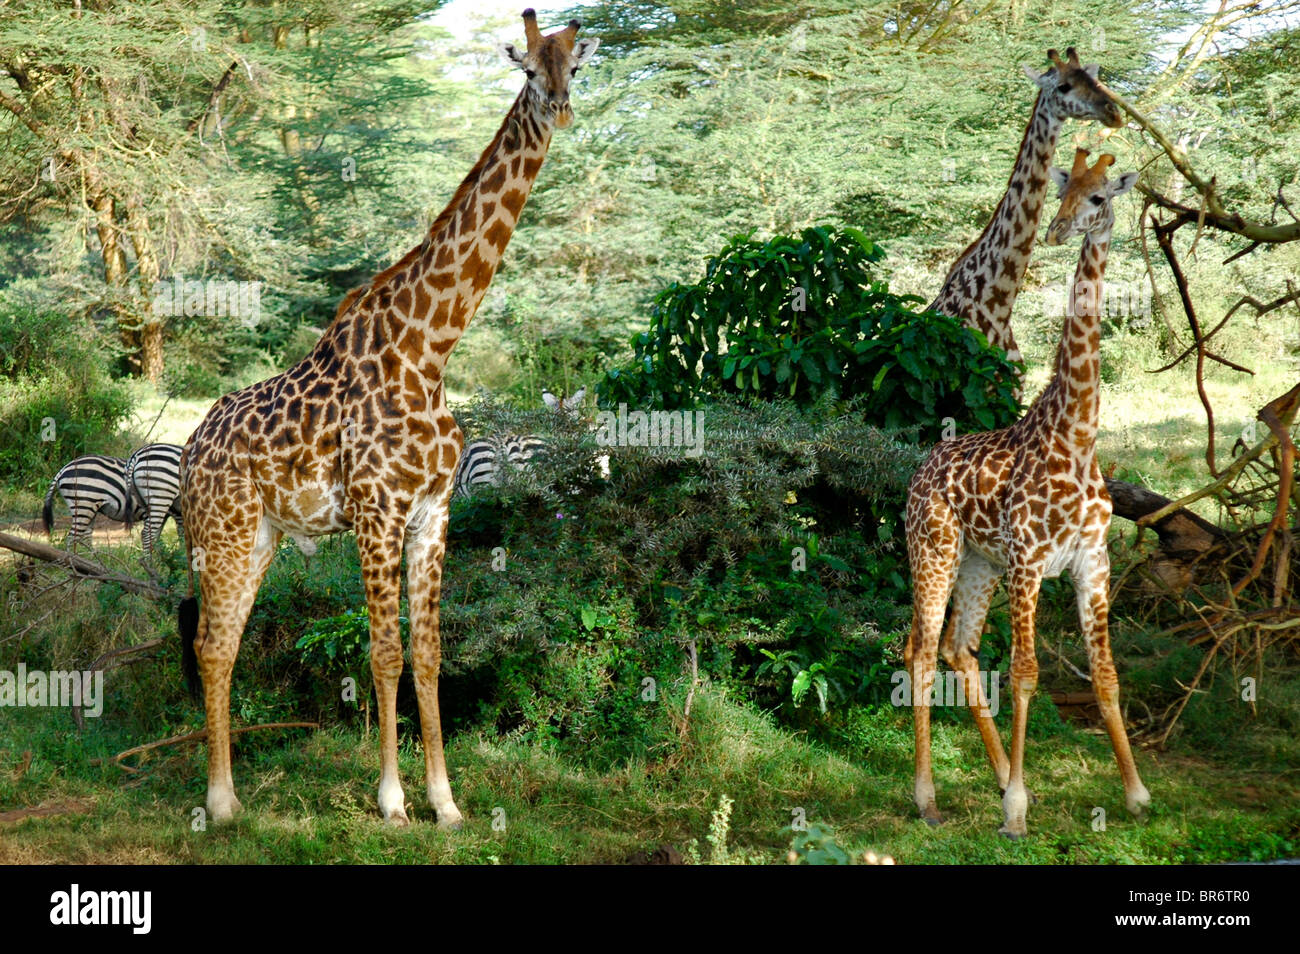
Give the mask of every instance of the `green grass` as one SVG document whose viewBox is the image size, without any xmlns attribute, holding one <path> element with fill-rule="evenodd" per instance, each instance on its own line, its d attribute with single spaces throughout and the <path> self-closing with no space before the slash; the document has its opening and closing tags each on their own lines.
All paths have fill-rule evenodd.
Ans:
<svg viewBox="0 0 1300 954">
<path fill-rule="evenodd" d="M 699 691 L 684 740 L 603 769 L 570 757 L 552 740 L 522 741 L 461 711 L 443 714 L 458 726 L 447 744 L 454 793 L 468 823 L 461 833 L 440 832 L 425 801 L 409 669 L 402 685 L 401 767 L 413 825 L 404 831 L 386 828 L 377 812 L 378 753 L 375 727 L 366 736 L 355 713 L 325 712 L 321 731 L 287 730 L 244 735 L 235 746 L 235 782 L 246 811 L 233 825 L 194 831 L 194 809 L 203 806 L 206 766 L 201 744 L 156 749 L 133 774 L 108 764 L 92 765 L 132 746 L 202 727 L 202 711 L 181 694 L 171 600 L 156 603 L 85 583 L 43 597 L 54 611 L 22 641 L 21 656 L 29 666 L 82 667 L 105 649 L 161 636 L 168 640 L 160 656 L 107 674 L 107 710 L 79 733 L 63 710 L 8 709 L 0 719 L 0 812 L 60 804 L 77 810 L 0 824 L 0 863 L 615 863 L 667 843 L 683 851 L 694 842 L 706 859 L 710 818 L 724 796 L 734 799 L 728 835 L 732 858 L 780 863 L 790 847 L 793 812 L 832 829 L 838 842 L 853 852 L 887 852 L 903 863 L 1173 863 L 1265 860 L 1300 855 L 1300 680 L 1294 655 L 1270 654 L 1254 711 L 1238 697 L 1240 674 L 1226 660 L 1183 715 L 1178 731 L 1163 750 L 1137 748 L 1137 763 L 1154 801 L 1147 818 L 1130 819 L 1108 741 L 1098 730 L 1061 721 L 1045 690 L 1084 687 L 1043 648 L 1049 643 L 1083 666 L 1068 586 L 1048 590 L 1040 612 L 1041 689 L 1032 708 L 1026 764 L 1027 782 L 1038 799 L 1029 812 L 1030 838 L 1013 844 L 998 837 L 1000 798 L 968 714 L 937 713 L 933 749 L 942 827 L 929 829 L 912 807 L 912 713 L 887 707 L 832 710 L 814 739 L 743 703 L 725 686 L 707 685 Z M 1132 343 L 1108 339 L 1107 349 L 1126 370 L 1104 388 L 1099 456 L 1122 465 L 1116 474 L 1175 497 L 1204 483 L 1204 422 L 1185 370 L 1156 378 L 1140 373 L 1156 361 Z M 1202 651 L 1156 637 L 1118 607 L 1111 626 L 1129 719 L 1167 705 L 1195 671 Z M 279 555 L 256 608 L 270 620 L 323 617 L 354 601 L 337 547 L 327 545 L 307 567 L 296 552 Z M 318 715 L 292 709 L 292 695 L 264 682 L 268 659 L 300 635 L 271 629 L 247 636 L 236 671 L 236 723 Z M 1290 387 L 1295 372 L 1287 364 L 1256 362 L 1256 379 L 1217 369 L 1207 379 L 1220 423 L 1220 457 L 1263 403 Z M 149 439 L 183 442 L 208 407 L 203 401 L 165 401 L 142 387 L 131 439 Z M 0 669 L 13 669 L 21 649 L 11 637 L 34 612 L 5 605 L 16 584 L 5 561 L 0 563 Z M 124 571 L 142 575 L 136 547 L 101 547 L 98 556 Z M 40 501 L 0 495 L 0 512 L 16 519 L 35 516 Z M 294 576 L 310 580 L 308 606 L 293 585 Z M 1095 830 L 1096 809 L 1105 810 L 1105 830 Z M 997 718 L 1005 733 L 1010 705 Z M 163 548 L 178 542 L 169 526 Z"/>
<path fill-rule="evenodd" d="M 200 745 L 158 750 L 137 775 L 88 764 L 130 741 L 114 729 L 111 711 L 77 738 L 63 713 L 21 709 L 7 715 L 6 745 L 0 752 L 0 807 L 82 799 L 89 810 L 21 821 L 4 829 L 0 863 L 610 863 L 663 844 L 704 843 L 711 813 L 723 794 L 733 797 L 729 847 L 755 860 L 780 861 L 790 846 L 792 811 L 801 808 L 808 821 L 831 826 L 840 844 L 859 855 L 868 849 L 891 854 L 902 863 L 1159 863 L 1273 859 L 1300 851 L 1300 812 L 1294 777 L 1262 775 L 1251 766 L 1179 752 L 1139 752 L 1139 766 L 1155 800 L 1148 818 L 1129 818 L 1106 739 L 1040 717 L 1028 745 L 1027 776 L 1039 800 L 1030 810 L 1031 837 L 1013 844 L 999 837 L 1000 800 L 974 729 L 963 720 L 938 723 L 934 739 L 936 782 L 947 824 L 933 830 L 916 818 L 910 799 L 911 751 L 910 713 L 888 709 L 853 714 L 855 743 L 838 752 L 788 735 L 766 717 L 708 688 L 698 696 L 688 739 L 669 762 L 632 764 L 603 774 L 576 769 L 542 749 L 470 731 L 453 739 L 448 748 L 453 788 L 468 824 L 459 834 L 438 831 L 422 791 L 422 756 L 407 732 L 400 759 L 414 825 L 403 832 L 384 826 L 374 805 L 379 763 L 376 736 L 338 728 L 314 732 L 295 730 L 244 737 L 235 748 L 235 783 L 246 810 L 233 824 L 194 831 L 195 809 L 203 806 L 204 755 Z M 10 775 L 21 745 L 34 750 L 31 766 L 17 783 Z M 1093 830 L 1096 808 L 1105 810 L 1105 831 Z"/>
</svg>

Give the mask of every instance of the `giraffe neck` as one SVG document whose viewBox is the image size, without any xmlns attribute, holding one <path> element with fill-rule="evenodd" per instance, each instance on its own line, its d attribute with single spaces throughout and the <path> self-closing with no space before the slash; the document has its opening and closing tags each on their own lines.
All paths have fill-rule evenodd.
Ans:
<svg viewBox="0 0 1300 954">
<path fill-rule="evenodd" d="M 1048 170 L 1063 123 L 1048 94 L 1039 91 L 1007 187 L 986 229 L 955 263 L 931 309 L 957 317 L 982 331 L 991 343 L 1006 350 L 1014 361 L 1021 357 L 1009 324 L 1013 306 L 1025 274 L 1041 215 L 1048 182 Z"/>
<path fill-rule="evenodd" d="M 1068 444 L 1080 453 L 1090 455 L 1094 448 L 1098 428 L 1100 372 L 1100 321 L 1103 298 L 1104 276 L 1112 230 L 1108 226 L 1085 235 L 1075 275 L 1063 331 L 1056 355 L 1053 379 L 1040 400 L 1044 413 L 1044 424 L 1054 433 L 1065 436 Z"/>
<path fill-rule="evenodd" d="M 423 242 L 366 286 L 349 294 L 340 306 L 339 316 L 351 309 L 371 309 L 369 341 L 393 342 L 428 380 L 440 380 L 448 355 L 468 327 L 497 269 L 548 150 L 554 123 L 530 86 L 523 87 L 496 134 L 447 205 L 432 224 Z"/>
</svg>

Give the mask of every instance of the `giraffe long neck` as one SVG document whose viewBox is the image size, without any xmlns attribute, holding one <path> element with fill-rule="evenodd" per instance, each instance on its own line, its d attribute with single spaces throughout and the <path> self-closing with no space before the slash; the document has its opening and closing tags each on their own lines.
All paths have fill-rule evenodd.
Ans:
<svg viewBox="0 0 1300 954">
<path fill-rule="evenodd" d="M 1010 326 L 1011 310 L 1024 278 L 1042 211 L 1048 180 L 1048 172 L 1063 122 L 1051 105 L 1049 96 L 1041 90 L 1035 102 L 1007 188 L 986 229 L 953 265 L 931 309 L 960 318 L 968 325 L 981 330 L 991 343 L 1006 350 L 1014 361 L 1021 357 Z"/>
<path fill-rule="evenodd" d="M 346 298 L 338 311 L 370 303 L 386 316 L 373 331 L 374 340 L 394 342 L 418 367 L 426 379 L 439 381 L 448 355 L 468 327 L 497 269 L 548 150 L 554 122 L 527 85 L 515 101 L 496 134 L 431 227 L 423 242 L 364 288 Z"/>
<path fill-rule="evenodd" d="M 1100 323 L 1106 265 L 1112 229 L 1108 226 L 1086 234 L 1080 253 L 1063 331 L 1056 355 L 1053 379 L 1041 400 L 1045 414 L 1044 423 L 1080 453 L 1092 454 L 1098 429 L 1100 372 Z"/>
</svg>

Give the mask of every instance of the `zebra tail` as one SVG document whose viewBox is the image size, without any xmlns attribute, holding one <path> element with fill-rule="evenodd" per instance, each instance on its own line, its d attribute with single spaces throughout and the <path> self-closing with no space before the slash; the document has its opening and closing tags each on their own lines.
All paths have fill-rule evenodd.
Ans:
<svg viewBox="0 0 1300 954">
<path fill-rule="evenodd" d="M 56 489 L 56 482 L 52 482 L 44 500 L 42 515 L 44 529 L 47 535 L 51 534 L 53 525 L 53 500 Z"/>
</svg>

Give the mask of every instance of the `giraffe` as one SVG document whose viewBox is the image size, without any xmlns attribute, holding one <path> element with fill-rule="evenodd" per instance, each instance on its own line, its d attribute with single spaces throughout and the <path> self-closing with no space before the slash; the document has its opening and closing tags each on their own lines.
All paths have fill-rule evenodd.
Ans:
<svg viewBox="0 0 1300 954">
<path fill-rule="evenodd" d="M 381 766 L 378 801 L 386 823 L 409 823 L 398 769 L 396 695 L 404 657 L 399 628 L 400 564 L 405 549 L 412 661 L 422 726 L 427 794 L 440 828 L 459 829 L 463 818 L 453 799 L 445 762 L 437 695 L 440 666 L 439 601 L 452 480 L 464 439 L 445 401 L 442 369 L 487 289 L 545 158 L 554 129 L 571 125 L 570 81 L 597 49 L 598 39 L 576 39 L 580 21 L 544 36 L 530 8 L 523 13 L 527 50 L 504 44 L 499 50 L 528 77 L 498 131 L 419 245 L 342 301 L 335 319 L 308 356 L 285 373 L 221 398 L 192 435 L 182 456 L 182 506 L 190 554 L 190 590 L 178 613 L 190 677 L 201 667 L 208 736 L 208 812 L 214 821 L 226 821 L 241 809 L 232 782 L 229 747 L 229 695 L 231 674 L 248 613 L 282 534 L 301 539 L 351 529 L 355 532 L 370 619 L 371 659 L 380 722 Z M 199 571 L 201 603 L 194 599 L 194 571 Z"/>
<path fill-rule="evenodd" d="M 1089 169 L 1086 150 L 1079 149 L 1071 172 L 1050 170 L 1061 191 L 1061 209 L 1047 230 L 1046 243 L 1054 246 L 1075 233 L 1085 233 L 1051 382 L 1019 421 L 1006 429 L 962 436 L 935 446 L 909 486 L 906 533 L 914 590 L 914 621 L 904 657 L 911 681 L 915 738 L 915 801 L 922 816 L 932 824 L 940 823 L 931 771 L 928 690 L 934 683 L 938 650 L 958 674 L 1003 795 L 1004 835 L 1015 838 L 1026 835 L 1027 792 L 1024 785 L 1023 764 L 1028 706 L 1038 679 L 1033 637 L 1040 581 L 1068 569 L 1075 586 L 1081 629 L 1088 652 L 1094 690 L 1122 777 L 1129 811 L 1137 815 L 1151 800 L 1137 773 L 1118 704 L 1118 681 L 1109 646 L 1107 534 L 1112 506 L 1094 455 L 1098 422 L 1102 283 L 1113 222 L 1112 198 L 1133 188 L 1137 175 L 1130 172 L 1109 183 L 1104 174 L 1115 158 L 1106 153 Z M 981 632 L 997 580 L 1006 573 L 1013 629 L 1011 672 L 1013 707 L 1011 753 L 1008 761 L 980 686 L 977 657 Z M 950 593 L 953 598 L 953 615 L 940 647 L 940 637 Z"/>
<path fill-rule="evenodd" d="M 1040 88 L 1005 192 L 984 232 L 955 260 L 929 310 L 947 314 L 982 332 L 990 344 L 1004 350 L 1012 361 L 1022 360 L 1010 323 L 1013 305 L 1025 275 L 1048 186 L 1048 172 L 1065 119 L 1094 119 L 1113 129 L 1122 126 L 1123 118 L 1098 79 L 1098 65 L 1081 66 L 1076 50 L 1070 47 L 1065 61 L 1054 48 L 1046 52 L 1053 66 L 1040 75 L 1026 65 L 1025 73 Z"/>
</svg>

